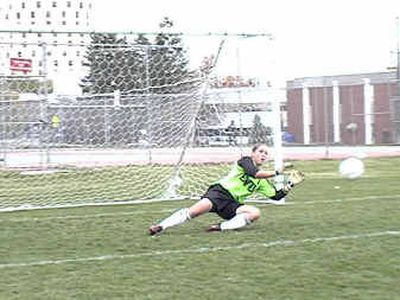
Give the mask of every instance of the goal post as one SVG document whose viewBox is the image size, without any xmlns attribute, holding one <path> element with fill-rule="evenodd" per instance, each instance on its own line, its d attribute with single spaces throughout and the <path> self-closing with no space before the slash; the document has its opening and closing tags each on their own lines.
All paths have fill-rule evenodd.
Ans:
<svg viewBox="0 0 400 300">
<path fill-rule="evenodd" d="M 33 42 L 20 49 L 27 49 L 23 56 L 36 53 L 37 62 L 33 57 L 30 78 L 37 76 L 40 80 L 30 80 L 27 75 L 11 73 L 1 76 L 0 113 L 1 158 L 0 165 L 0 210 L 115 204 L 145 201 L 198 198 L 208 186 L 224 174 L 241 155 L 249 154 L 254 144 L 266 143 L 271 146 L 273 157 L 268 168 L 282 166 L 280 104 L 284 98 L 274 84 L 274 69 L 272 63 L 271 40 L 269 34 L 213 34 L 195 35 L 167 32 L 154 34 L 114 33 L 88 33 L 86 42 L 43 45 L 43 41 Z M 1 47 L 11 54 L 17 48 L 11 40 L 7 49 L 6 34 Z M 71 91 L 58 89 L 66 80 Z M 73 33 L 61 33 L 57 36 L 70 37 Z M 25 36 L 38 34 L 33 32 L 24 32 Z"/>
</svg>

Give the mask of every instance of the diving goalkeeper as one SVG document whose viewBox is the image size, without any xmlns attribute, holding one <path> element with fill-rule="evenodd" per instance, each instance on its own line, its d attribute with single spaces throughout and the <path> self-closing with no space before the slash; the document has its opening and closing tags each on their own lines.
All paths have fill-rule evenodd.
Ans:
<svg viewBox="0 0 400 300">
<path fill-rule="evenodd" d="M 168 228 L 181 224 L 191 219 L 209 212 L 215 213 L 225 220 L 219 224 L 211 225 L 206 231 L 220 231 L 238 229 L 250 224 L 260 218 L 260 210 L 254 206 L 244 204 L 245 199 L 249 196 L 255 193 L 259 193 L 270 199 L 277 200 L 281 199 L 286 196 L 289 191 L 293 187 L 293 183 L 289 182 L 284 185 L 282 189 L 277 190 L 270 179 L 279 173 L 278 171 L 264 171 L 259 168 L 268 160 L 268 146 L 263 144 L 253 146 L 251 156 L 244 156 L 235 163 L 229 174 L 210 186 L 200 200 L 190 207 L 181 209 L 175 212 L 157 224 L 153 225 L 149 227 L 149 234 L 154 235 L 162 232 Z"/>
</svg>

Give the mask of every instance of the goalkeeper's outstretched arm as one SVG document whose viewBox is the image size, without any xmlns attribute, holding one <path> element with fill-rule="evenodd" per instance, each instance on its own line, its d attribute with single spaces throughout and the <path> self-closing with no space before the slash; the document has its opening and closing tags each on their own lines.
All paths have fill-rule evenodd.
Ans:
<svg viewBox="0 0 400 300">
<path fill-rule="evenodd" d="M 277 173 L 276 171 L 269 171 L 259 170 L 255 175 L 254 177 L 257 178 L 269 178 L 273 177 L 278 174 Z"/>
<path fill-rule="evenodd" d="M 292 164 L 288 162 L 283 165 L 282 169 L 278 170 L 268 171 L 270 170 L 260 170 L 256 173 L 254 177 L 257 178 L 270 178 L 281 174 L 287 169 L 289 169 L 293 167 L 293 164 Z"/>
</svg>

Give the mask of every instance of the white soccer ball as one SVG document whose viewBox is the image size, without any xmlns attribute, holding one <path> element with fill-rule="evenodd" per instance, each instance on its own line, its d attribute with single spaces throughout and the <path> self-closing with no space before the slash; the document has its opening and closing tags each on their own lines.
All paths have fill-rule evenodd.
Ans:
<svg viewBox="0 0 400 300">
<path fill-rule="evenodd" d="M 341 161 L 339 167 L 339 172 L 342 177 L 349 179 L 354 179 L 359 177 L 362 176 L 365 170 L 364 164 L 362 160 L 354 157 L 352 157 Z"/>
</svg>

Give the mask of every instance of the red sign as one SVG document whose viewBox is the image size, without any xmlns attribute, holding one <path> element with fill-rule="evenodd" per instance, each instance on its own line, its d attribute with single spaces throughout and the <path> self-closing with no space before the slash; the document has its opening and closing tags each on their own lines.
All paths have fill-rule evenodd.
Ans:
<svg viewBox="0 0 400 300">
<path fill-rule="evenodd" d="M 14 71 L 18 71 L 26 73 L 32 71 L 32 61 L 31 59 L 17 58 L 10 58 L 10 70 Z"/>
</svg>

